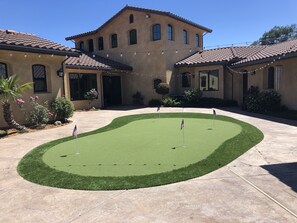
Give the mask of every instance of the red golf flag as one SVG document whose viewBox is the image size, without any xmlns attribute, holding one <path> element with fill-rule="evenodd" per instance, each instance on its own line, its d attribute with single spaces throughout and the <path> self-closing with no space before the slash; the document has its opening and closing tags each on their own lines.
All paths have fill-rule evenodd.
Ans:
<svg viewBox="0 0 297 223">
<path fill-rule="evenodd" d="M 180 129 L 182 130 L 184 127 L 184 119 L 182 119 L 181 125 Z"/>
<path fill-rule="evenodd" d="M 76 124 L 73 130 L 72 136 L 76 138 L 77 138 L 78 130 L 77 132 L 77 127 Z"/>
</svg>

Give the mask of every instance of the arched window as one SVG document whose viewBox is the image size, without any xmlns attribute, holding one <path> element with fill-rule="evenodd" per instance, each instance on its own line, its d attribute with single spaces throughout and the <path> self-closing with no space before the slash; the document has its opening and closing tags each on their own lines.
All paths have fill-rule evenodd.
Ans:
<svg viewBox="0 0 297 223">
<path fill-rule="evenodd" d="M 270 67 L 268 70 L 268 89 L 274 89 L 275 73 L 275 71 L 274 67 Z"/>
<path fill-rule="evenodd" d="M 162 83 L 162 80 L 160 79 L 154 79 L 153 82 L 153 88 L 156 89 L 157 89 L 157 88 L 160 83 Z"/>
<path fill-rule="evenodd" d="M 161 25 L 159 24 L 154 24 L 152 27 L 152 40 L 154 41 L 161 40 Z"/>
<path fill-rule="evenodd" d="M 104 50 L 104 42 L 103 37 L 99 37 L 98 40 L 98 50 Z"/>
<path fill-rule="evenodd" d="M 173 40 L 173 26 L 169 24 L 168 27 L 168 40 L 174 41 Z"/>
<path fill-rule="evenodd" d="M 188 32 L 185 30 L 183 30 L 183 38 L 184 44 L 188 44 Z"/>
<path fill-rule="evenodd" d="M 190 80 L 191 76 L 190 73 L 183 73 L 182 76 L 182 88 L 186 88 L 190 87 Z"/>
<path fill-rule="evenodd" d="M 41 65 L 37 64 L 32 66 L 33 79 L 34 87 L 34 92 L 47 92 L 47 87 L 46 74 L 46 70 L 44 65 Z"/>
<path fill-rule="evenodd" d="M 196 47 L 200 47 L 200 41 L 199 34 L 196 34 L 195 38 L 196 42 Z"/>
<path fill-rule="evenodd" d="M 93 39 L 89 39 L 88 42 L 89 53 L 90 52 L 94 52 L 94 48 Z"/>
<path fill-rule="evenodd" d="M 135 29 L 131 30 L 129 32 L 129 41 L 130 45 L 138 44 L 137 43 L 137 30 Z"/>
<path fill-rule="evenodd" d="M 130 14 L 129 19 L 129 23 L 131 23 L 129 24 L 134 23 L 134 15 L 132 14 Z"/>
<path fill-rule="evenodd" d="M 7 64 L 3 63 L 0 62 L 0 78 L 8 78 Z"/>
<path fill-rule="evenodd" d="M 112 34 L 111 37 L 111 47 L 113 48 L 117 48 L 118 47 L 118 43 L 117 34 Z"/>
<path fill-rule="evenodd" d="M 84 50 L 84 43 L 85 42 L 81 41 L 79 43 L 79 48 L 80 50 Z"/>
</svg>

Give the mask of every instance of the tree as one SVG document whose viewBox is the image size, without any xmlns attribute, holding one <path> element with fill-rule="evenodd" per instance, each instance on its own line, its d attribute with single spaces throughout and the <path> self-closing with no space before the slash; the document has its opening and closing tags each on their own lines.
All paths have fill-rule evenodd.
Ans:
<svg viewBox="0 0 297 223">
<path fill-rule="evenodd" d="M 18 76 L 14 75 L 13 76 L 3 79 L 5 78 L 0 78 L 0 99 L 2 103 L 4 120 L 5 120 L 9 127 L 15 128 L 18 130 L 25 130 L 25 127 L 19 124 L 15 121 L 12 113 L 10 104 L 10 100 L 15 100 L 22 95 L 23 92 L 32 87 L 32 83 L 30 82 L 20 85 Z"/>
<path fill-rule="evenodd" d="M 252 43 L 251 45 L 271 45 L 279 43 L 295 38 L 297 38 L 297 25 L 295 24 L 291 24 L 293 25 L 283 26 L 275 26 L 270 30 L 269 31 L 264 33 L 260 39 Z"/>
</svg>

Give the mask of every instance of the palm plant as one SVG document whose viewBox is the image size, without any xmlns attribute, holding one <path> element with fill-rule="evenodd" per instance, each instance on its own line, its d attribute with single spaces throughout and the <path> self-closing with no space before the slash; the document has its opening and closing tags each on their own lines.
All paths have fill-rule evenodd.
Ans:
<svg viewBox="0 0 297 223">
<path fill-rule="evenodd" d="M 30 82 L 20 85 L 18 76 L 14 75 L 7 78 L 0 78 L 0 100 L 2 103 L 4 119 L 8 125 L 10 127 L 14 128 L 18 130 L 25 130 L 25 126 L 23 126 L 17 123 L 14 119 L 11 109 L 10 100 L 15 100 L 22 95 L 23 92 L 32 87 L 32 83 Z"/>
</svg>

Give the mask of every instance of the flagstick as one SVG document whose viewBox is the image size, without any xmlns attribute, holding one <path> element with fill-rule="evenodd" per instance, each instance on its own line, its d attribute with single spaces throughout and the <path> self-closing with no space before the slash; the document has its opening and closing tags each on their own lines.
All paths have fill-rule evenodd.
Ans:
<svg viewBox="0 0 297 223">
<path fill-rule="evenodd" d="M 215 122 L 215 115 L 213 115 L 213 128 L 214 130 Z"/>
<path fill-rule="evenodd" d="M 184 127 L 183 128 L 183 147 L 185 147 L 185 140 Z"/>
<path fill-rule="evenodd" d="M 78 141 L 76 136 L 76 155 L 79 155 L 80 153 L 78 145 Z"/>
</svg>

